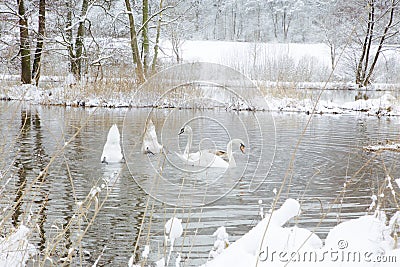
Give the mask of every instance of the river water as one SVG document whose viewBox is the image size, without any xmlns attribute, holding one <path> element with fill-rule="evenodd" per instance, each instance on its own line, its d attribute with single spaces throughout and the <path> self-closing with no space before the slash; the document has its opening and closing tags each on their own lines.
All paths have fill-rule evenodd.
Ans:
<svg viewBox="0 0 400 267">
<path fill-rule="evenodd" d="M 260 220 L 258 203 L 261 199 L 264 211 L 268 211 L 281 186 L 282 190 L 278 206 L 288 197 L 299 199 L 302 205 L 302 214 L 290 223 L 313 230 L 322 238 L 339 222 L 365 214 L 371 203 L 371 195 L 386 193 L 382 206 L 390 211 L 393 206 L 391 198 L 385 190 L 385 179 L 387 174 L 399 179 L 399 154 L 386 152 L 377 155 L 363 150 L 363 146 L 386 140 L 399 140 L 400 118 L 393 117 L 383 118 L 369 117 L 362 114 L 342 115 L 310 115 L 295 113 L 243 112 L 238 113 L 221 109 L 182 110 L 178 109 L 126 109 L 76 108 L 32 106 L 18 102 L 0 102 L 0 158 L 1 190 L 0 201 L 3 233 L 22 222 L 32 229 L 30 240 L 40 251 L 37 261 L 44 263 L 46 255 L 59 265 L 73 248 L 71 265 L 92 265 L 101 255 L 98 266 L 126 266 L 133 252 L 138 260 L 146 244 L 150 246 L 149 262 L 154 262 L 169 253 L 164 243 L 164 226 L 167 220 L 174 216 L 182 219 L 184 234 L 175 241 L 172 260 L 180 253 L 184 266 L 195 266 L 205 262 L 215 240 L 212 234 L 220 226 L 225 226 L 232 242 L 245 233 Z M 246 146 L 245 155 L 233 146 L 237 167 L 226 170 L 215 168 L 207 169 L 189 166 L 180 161 L 174 152 L 182 152 L 188 139 L 188 135 L 178 135 L 179 129 L 186 124 L 193 128 L 192 150 L 215 147 L 223 150 L 230 139 L 240 138 Z M 109 128 L 115 123 L 119 126 L 126 163 L 102 164 L 100 158 Z M 153 119 L 159 139 L 165 145 L 166 155 L 143 155 L 140 150 L 144 125 L 149 118 Z M 78 207 L 85 205 L 88 196 L 96 197 L 84 212 L 85 216 L 79 217 Z M 90 225 L 78 247 L 74 246 L 87 225 Z M 96 198 L 103 205 L 96 215 Z"/>
</svg>

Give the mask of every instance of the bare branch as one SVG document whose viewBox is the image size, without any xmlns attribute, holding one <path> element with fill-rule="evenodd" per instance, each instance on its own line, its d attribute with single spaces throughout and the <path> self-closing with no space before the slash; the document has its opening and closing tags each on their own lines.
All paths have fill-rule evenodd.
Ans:
<svg viewBox="0 0 400 267">
<path fill-rule="evenodd" d="M 162 9 L 151 15 L 147 21 L 137 30 L 137 31 L 138 36 L 139 34 L 143 29 L 154 17 L 168 9 L 174 8 L 176 6 L 167 6 Z"/>
</svg>

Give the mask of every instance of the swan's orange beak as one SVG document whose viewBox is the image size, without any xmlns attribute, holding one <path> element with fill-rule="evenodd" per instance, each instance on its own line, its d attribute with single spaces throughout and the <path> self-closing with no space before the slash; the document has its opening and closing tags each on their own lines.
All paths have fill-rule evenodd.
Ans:
<svg viewBox="0 0 400 267">
<path fill-rule="evenodd" d="M 245 154 L 245 145 L 241 143 L 240 145 L 240 149 L 243 154 Z"/>
</svg>

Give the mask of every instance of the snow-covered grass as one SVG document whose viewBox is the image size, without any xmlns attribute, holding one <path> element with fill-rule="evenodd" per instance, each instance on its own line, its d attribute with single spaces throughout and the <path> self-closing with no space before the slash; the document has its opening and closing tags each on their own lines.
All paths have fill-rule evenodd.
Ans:
<svg viewBox="0 0 400 267">
<path fill-rule="evenodd" d="M 380 144 L 364 146 L 363 149 L 366 149 L 364 150 L 372 152 L 389 151 L 400 152 L 400 143 L 395 141 L 387 140 L 386 141 Z"/>
<path fill-rule="evenodd" d="M 235 267 L 256 266 L 364 266 L 395 266 L 400 258 L 399 240 L 397 238 L 400 220 L 400 211 L 396 212 L 387 223 L 385 212 L 378 210 L 372 215 L 366 215 L 339 224 L 330 230 L 324 242 L 312 231 L 295 226 L 291 227 L 284 227 L 286 223 L 294 217 L 300 215 L 300 203 L 293 199 L 286 199 L 281 208 L 271 213 L 267 213 L 264 219 L 248 232 L 221 252 L 215 255 L 215 258 L 206 263 L 204 267 L 223 266 Z"/>
<path fill-rule="evenodd" d="M 5 237 L 0 237 L 0 266 L 6 266 L 10 267 L 25 266 L 26 261 L 37 253 L 35 246 L 28 241 L 30 233 L 30 229 L 22 224 L 16 229 L 12 229 L 14 230 Z"/>
<path fill-rule="evenodd" d="M 318 114 L 340 114 L 354 112 L 363 112 L 368 115 L 381 117 L 382 116 L 400 116 L 400 100 L 395 98 L 390 93 L 386 93 L 382 96 L 374 99 L 360 99 L 341 103 L 333 102 L 335 101 L 321 100 L 317 101 L 317 99 L 307 98 L 303 99 L 287 97 L 281 98 L 275 97 L 267 98 L 270 110 L 289 112 L 304 112 L 310 115 L 313 111 Z"/>
<path fill-rule="evenodd" d="M 222 107 L 236 109 L 269 110 L 309 112 L 313 110 L 315 98 L 308 92 L 312 90 L 357 90 L 355 82 L 334 80 L 326 83 L 331 71 L 330 54 L 329 48 L 326 44 L 265 43 L 228 42 L 222 41 L 184 41 L 180 49 L 180 58 L 185 62 L 209 62 L 228 66 L 252 79 L 258 86 L 269 104 L 262 106 L 248 106 L 239 104 L 220 92 L 207 90 L 200 91 L 192 90 L 176 96 L 184 98 L 169 97 L 160 102 L 159 98 L 168 88 L 157 86 L 149 87 L 139 92 L 131 73 L 127 69 L 125 60 L 131 55 L 126 51 L 126 58 L 120 59 L 115 62 L 112 56 L 108 66 L 106 61 L 103 67 L 104 78 L 96 70 L 89 71 L 80 84 L 75 82 L 73 78 L 63 70 L 58 70 L 59 66 L 50 67 L 48 71 L 42 70 L 49 75 L 41 77 L 40 88 L 18 85 L 19 77 L 15 75 L 4 74 L 0 75 L 0 99 L 28 101 L 32 103 L 41 104 L 77 106 L 122 107 L 146 107 L 151 106 L 193 108 L 211 108 L 209 101 L 201 101 L 200 98 L 211 98 L 222 103 Z M 378 115 L 398 115 L 396 100 L 392 98 L 390 103 L 381 100 L 351 101 L 347 103 L 338 103 L 334 101 L 324 101 L 323 97 L 316 107 L 316 113 L 341 113 L 351 111 L 363 111 Z M 159 60 L 166 66 L 173 64 L 174 57 L 169 41 L 163 41 L 161 45 L 163 49 Z M 104 42 L 105 49 L 116 49 L 120 52 L 129 47 L 126 39 L 117 39 L 112 42 Z M 368 89 L 375 92 L 379 90 L 394 91 L 400 89 L 400 84 L 373 83 Z M 386 50 L 385 58 L 398 58 L 397 54 Z M 186 99 L 197 99 L 195 103 L 188 103 Z M 335 71 L 340 77 L 340 65 Z M 162 80 L 157 83 L 162 84 Z M 256 95 L 251 97 L 260 97 Z"/>
<path fill-rule="evenodd" d="M 103 77 L 96 71 L 89 72 L 80 83 L 76 83 L 71 75 L 59 70 L 57 65 L 49 71 L 42 71 L 50 75 L 42 77 L 40 87 L 18 85 L 19 77 L 15 75 L 4 74 L 0 76 L 0 99 L 29 101 L 31 103 L 39 104 L 94 107 L 146 107 L 150 106 L 165 107 L 196 108 L 212 108 L 214 104 L 200 99 L 211 98 L 221 103 L 220 107 L 231 109 L 288 111 L 305 112 L 310 113 L 314 108 L 316 97 L 310 91 L 324 90 L 328 91 L 339 90 L 357 90 L 355 82 L 343 81 L 330 81 L 326 83 L 330 73 L 330 49 L 325 44 L 263 43 L 230 42 L 214 41 L 184 41 L 180 50 L 182 62 L 209 62 L 228 66 L 250 78 L 259 86 L 261 92 L 253 92 L 251 98 L 257 98 L 262 93 L 268 104 L 249 106 L 234 100 L 222 90 L 208 89 L 199 90 L 195 88 L 160 99 L 161 95 L 168 89 L 168 82 L 163 88 L 163 75 L 151 86 L 146 86 L 144 90 L 139 90 L 130 71 L 126 67 L 126 63 L 121 59 L 120 65 L 113 61 L 103 66 Z M 375 94 L 373 99 L 362 101 L 348 101 L 344 102 L 330 101 L 322 98 L 316 106 L 316 113 L 342 113 L 352 111 L 360 111 L 375 115 L 399 115 L 398 106 L 398 99 L 383 99 Z M 160 59 L 165 66 L 176 64 L 170 58 L 174 58 L 170 42 L 165 41 L 161 44 L 163 52 Z M 373 83 L 368 89 L 375 93 L 380 90 L 393 91 L 400 89 L 400 84 Z M 127 47 L 127 39 L 123 39 L 112 42 L 105 42 L 105 46 L 120 51 Z M 395 53 L 387 51 L 385 55 L 389 58 L 397 58 Z M 194 98 L 196 101 L 187 101 Z M 335 72 L 340 72 L 340 67 Z"/>
<path fill-rule="evenodd" d="M 86 87 L 66 85 L 49 89 L 42 89 L 30 85 L 0 88 L 0 100 L 14 100 L 27 101 L 34 104 L 97 107 L 147 107 L 151 106 L 158 107 L 203 108 L 223 107 L 227 109 L 248 110 L 263 110 L 287 112 L 299 112 L 312 113 L 315 106 L 315 113 L 322 114 L 338 114 L 354 112 L 363 112 L 369 115 L 378 116 L 400 116 L 400 100 L 389 92 L 383 93 L 381 97 L 348 101 L 337 101 L 333 99 L 318 99 L 319 92 L 315 93 L 302 89 L 286 89 L 281 87 L 273 89 L 262 86 L 259 92 L 265 96 L 265 101 L 259 105 L 249 106 L 238 99 L 234 99 L 222 89 L 214 88 L 195 88 L 179 91 L 171 97 L 163 98 L 163 92 L 157 91 L 149 92 L 143 90 L 136 94 L 133 83 L 125 82 L 119 83 L 108 82 L 92 84 Z M 215 103 L 208 101 L 208 99 L 214 99 Z"/>
</svg>

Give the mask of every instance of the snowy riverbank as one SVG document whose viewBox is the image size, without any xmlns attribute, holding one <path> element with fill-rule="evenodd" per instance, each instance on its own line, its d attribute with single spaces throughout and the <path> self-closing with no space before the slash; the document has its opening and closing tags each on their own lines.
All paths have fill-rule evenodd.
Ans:
<svg viewBox="0 0 400 267">
<path fill-rule="evenodd" d="M 60 76 L 42 76 L 40 87 L 15 85 L 20 81 L 18 75 L 0 74 L 0 99 L 27 101 L 33 104 L 93 107 L 163 107 L 196 108 L 215 108 L 218 101 L 218 108 L 241 110 L 265 110 L 287 112 L 299 112 L 325 114 L 339 114 L 353 112 L 364 112 L 370 115 L 400 115 L 399 84 L 377 83 L 371 84 L 366 90 L 356 91 L 359 87 L 354 83 L 345 81 L 353 78 L 343 76 L 345 64 L 340 61 L 330 82 L 326 83 L 330 74 L 330 51 L 328 46 L 324 44 L 266 43 L 226 42 L 222 41 L 183 41 L 179 51 L 179 56 L 183 63 L 205 62 L 219 65 L 217 76 L 223 86 L 218 88 L 194 88 L 198 91 L 185 90 L 179 97 L 163 95 L 169 87 L 160 85 L 160 90 L 150 86 L 140 91 L 131 77 L 107 78 L 96 82 L 89 72 L 81 84 L 77 84 L 70 74 L 60 73 Z M 225 83 L 242 76 L 250 78 L 260 88 L 247 95 L 246 88 L 225 88 Z M 169 41 L 162 41 L 163 54 L 160 59 L 166 66 L 171 65 L 176 66 L 174 52 Z M 232 98 L 232 94 L 227 93 L 230 89 L 252 99 L 249 104 L 243 103 L 243 99 Z M 118 45 L 128 47 L 128 39 L 118 39 L 104 45 L 114 46 Z M 386 51 L 385 56 L 389 58 L 399 58 L 395 51 Z M 155 75 L 161 79 L 154 83 L 158 86 L 166 76 L 161 72 Z M 266 99 L 254 105 L 250 103 L 261 95 Z M 185 82 L 186 75 L 183 68 L 180 79 Z M 204 73 L 206 80 L 217 73 Z M 348 97 L 338 100 L 337 92 Z M 224 70 L 233 70 L 224 78 Z M 359 100 L 355 100 L 356 93 L 361 93 Z M 199 100 L 210 98 L 216 102 Z M 316 103 L 320 91 L 322 96 Z"/>
<path fill-rule="evenodd" d="M 125 92 L 111 92 L 105 93 L 101 91 L 89 93 L 78 87 L 74 89 L 68 86 L 62 86 L 49 89 L 43 89 L 33 86 L 17 86 L 6 88 L 0 88 L 0 100 L 10 100 L 25 101 L 34 104 L 91 107 L 153 107 L 186 108 L 214 108 L 207 102 L 203 102 L 199 100 L 196 106 L 191 106 L 191 104 L 181 100 L 171 99 L 166 100 L 161 103 L 157 101 L 160 93 L 147 96 L 145 93 Z M 400 100 L 394 97 L 392 92 L 381 92 L 381 97 L 366 99 L 361 99 L 350 101 L 321 100 L 317 101 L 317 96 L 306 96 L 299 94 L 299 96 L 271 95 L 269 92 L 265 93 L 265 104 L 258 106 L 250 106 L 239 103 L 223 93 L 211 93 L 209 89 L 204 91 L 202 96 L 197 92 L 196 98 L 201 99 L 201 97 L 212 98 L 220 103 L 219 108 L 231 109 L 279 111 L 284 112 L 303 112 L 311 115 L 315 107 L 315 113 L 320 114 L 339 114 L 357 112 L 362 112 L 374 116 L 400 116 Z M 304 89 L 295 89 L 299 92 Z M 353 90 L 348 92 L 354 94 Z"/>
</svg>

